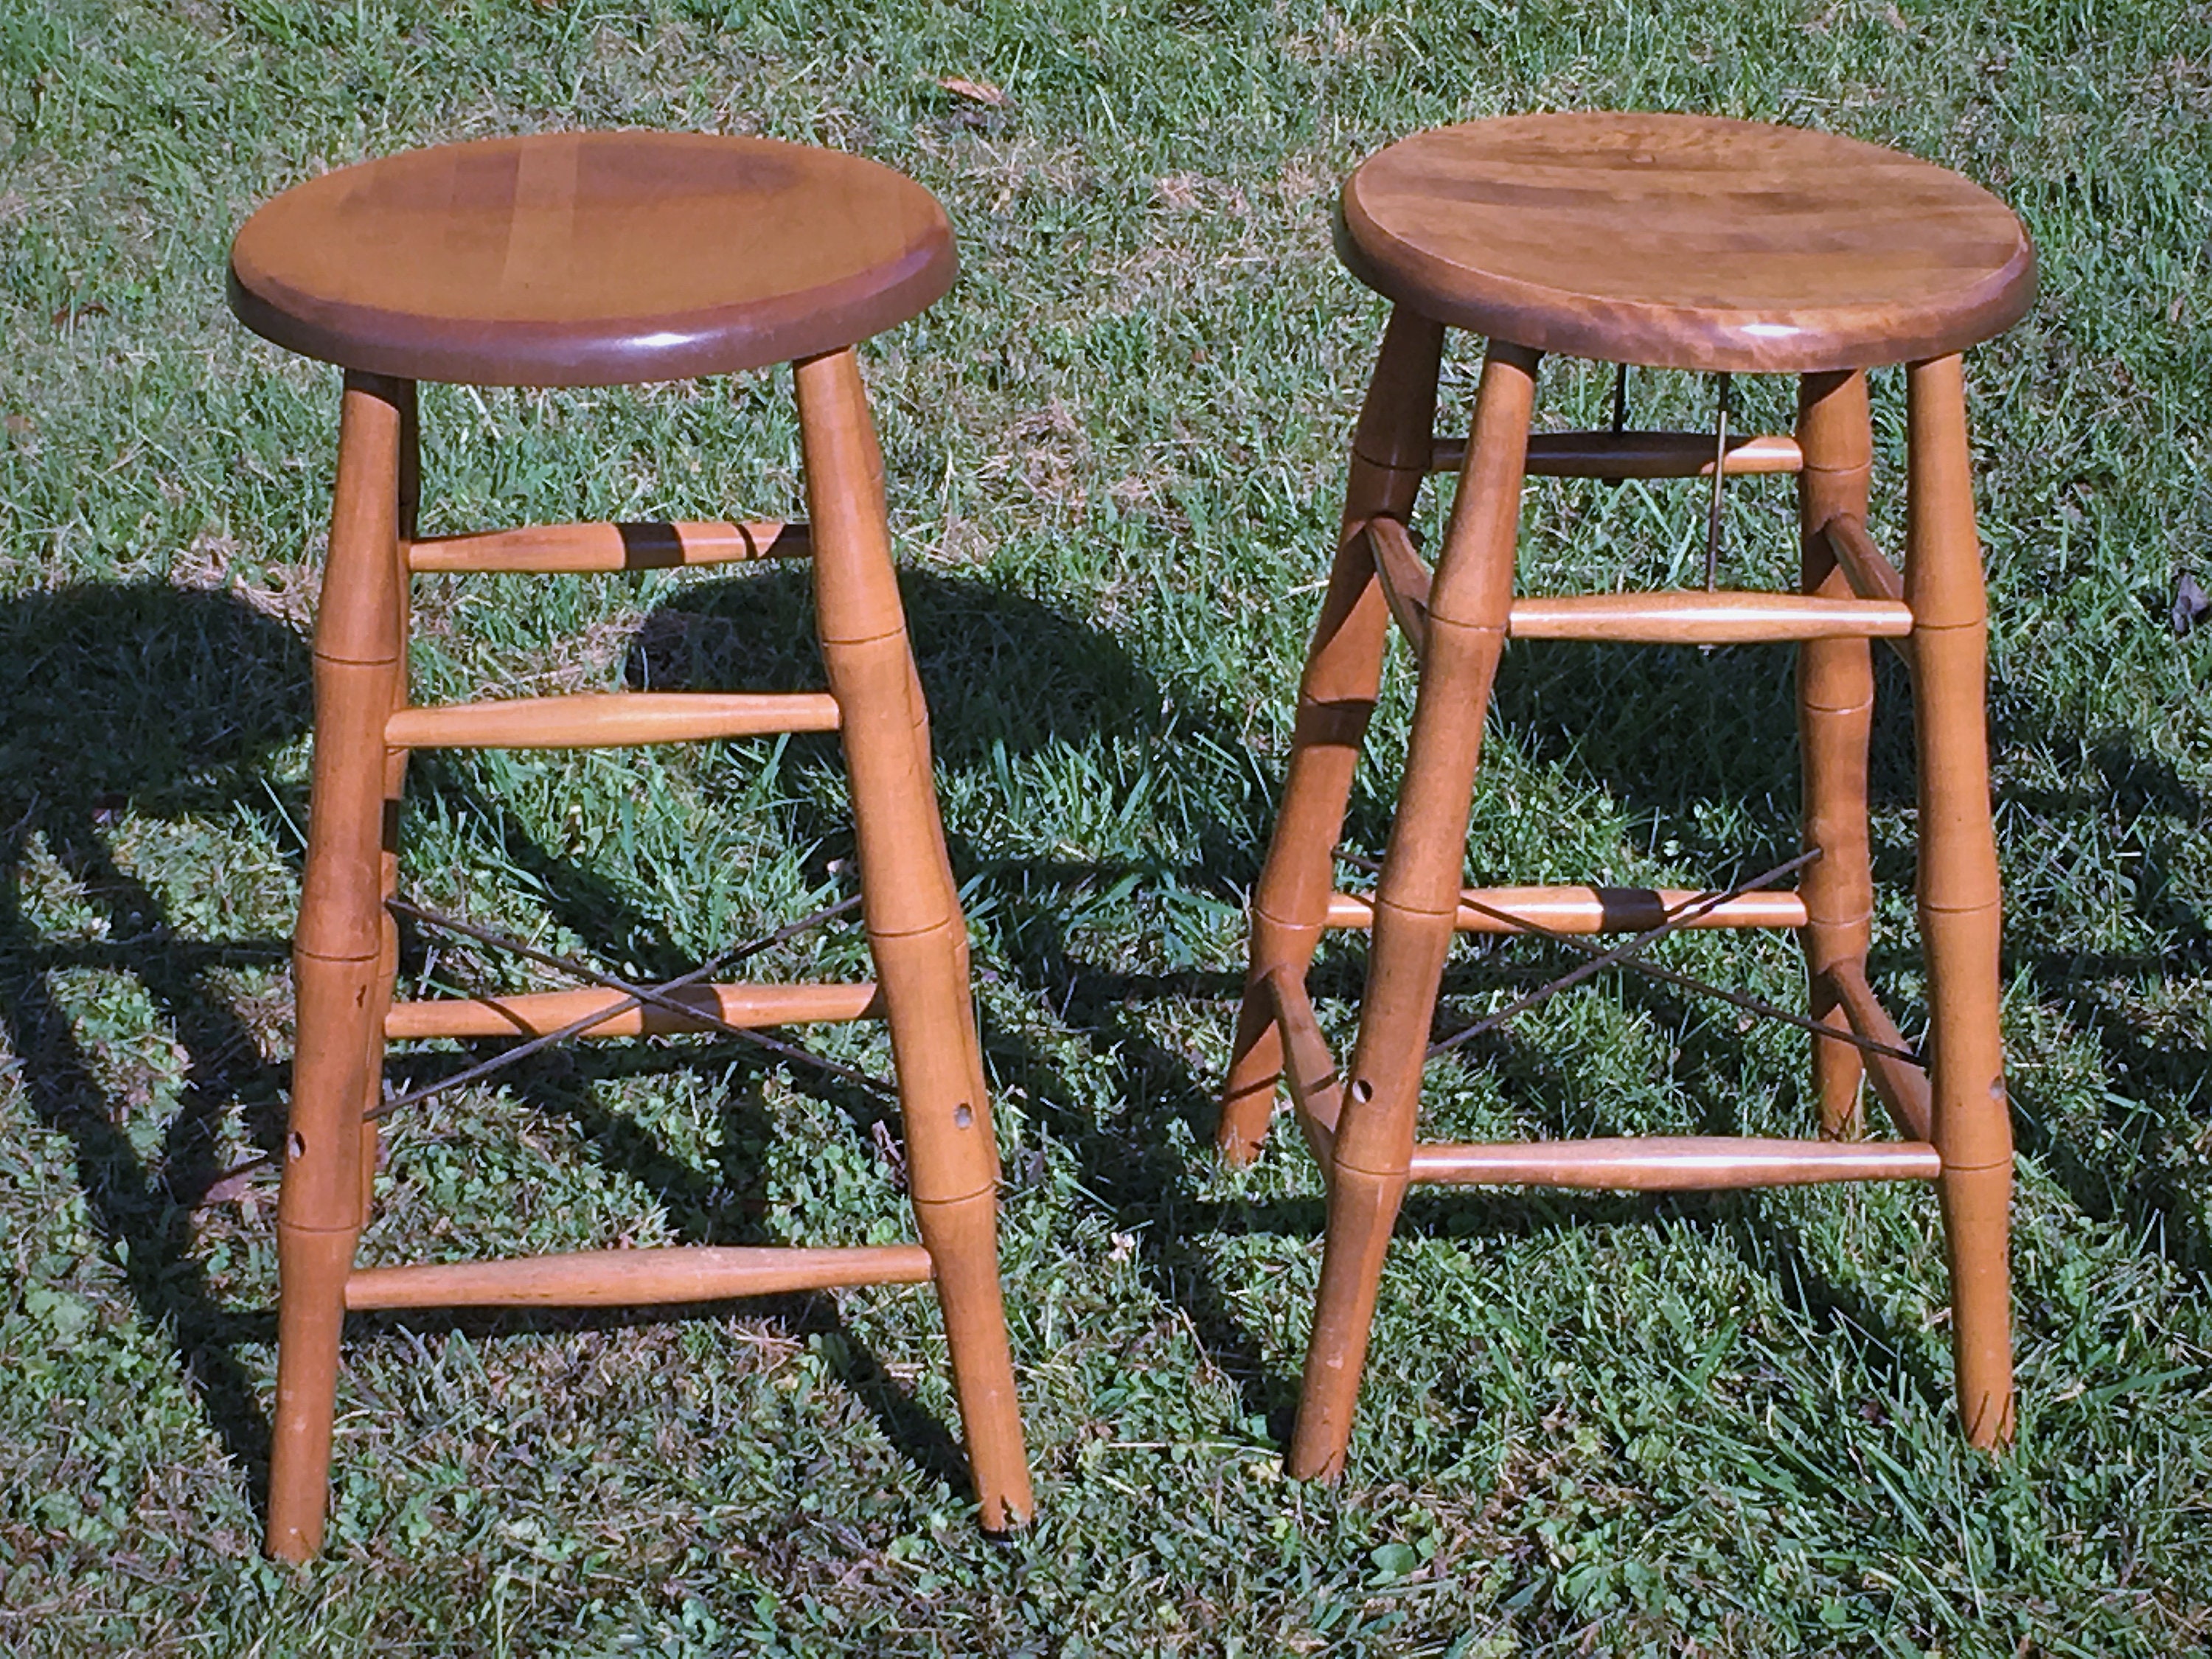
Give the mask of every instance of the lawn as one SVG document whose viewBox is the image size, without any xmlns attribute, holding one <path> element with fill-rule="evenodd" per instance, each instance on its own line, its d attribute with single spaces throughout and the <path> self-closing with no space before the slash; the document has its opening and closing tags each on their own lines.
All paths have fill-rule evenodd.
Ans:
<svg viewBox="0 0 2212 1659">
<path fill-rule="evenodd" d="M 2204 411 L 2212 406 L 2212 8 L 2104 3 L 1188 3 L 1188 0 L 893 0 L 872 8 L 277 0 L 0 3 L 0 1650 L 40 1654 L 2175 1654 L 2212 1644 L 2212 627 L 2179 637 L 2167 618 L 2178 568 L 2211 582 Z M 634 125 L 736 131 L 845 146 L 925 183 L 945 201 L 966 272 L 952 295 L 867 350 L 944 801 L 969 907 L 1005 1171 L 1004 1267 L 1041 1512 L 1010 1542 L 977 1531 L 955 1441 L 934 1301 L 924 1288 L 856 1291 L 666 1316 L 356 1317 L 342 1386 L 332 1537 L 302 1571 L 258 1555 L 274 1351 L 273 1177 L 216 1174 L 272 1146 L 282 1121 L 307 747 L 307 628 L 327 507 L 337 377 L 247 336 L 222 297 L 226 242 L 257 199 L 330 166 L 408 145 L 546 127 Z M 1334 1490 L 1282 1476 L 1317 1267 L 1319 1184 L 1294 1135 L 1227 1174 L 1208 1151 L 1241 959 L 1241 900 L 1256 872 L 1380 302 L 1344 276 L 1328 246 L 1334 183 L 1359 156 L 1420 125 L 1495 112 L 1626 105 L 1784 119 L 1893 143 L 1963 170 L 2021 210 L 2041 247 L 2034 311 L 1969 362 L 1994 604 L 1991 722 L 2008 910 L 2006 1032 L 2021 1150 L 2016 1263 L 2020 1448 L 2001 1463 L 1967 1451 L 1948 1407 L 1943 1277 L 1934 1198 L 1917 1188 L 1669 1200 L 1428 1194 L 1409 1206 L 1384 1283 L 1374 1367 L 1346 1479 Z M 372 1261 L 678 1241 L 854 1243 L 908 1236 L 880 1102 L 702 1038 L 566 1049 L 395 1118 Z M 406 822 L 404 890 L 605 967 L 659 975 L 851 890 L 836 752 L 818 740 L 418 763 Z M 1700 884 L 1777 862 L 1796 848 L 1787 653 L 1539 647 L 1509 657 L 1469 847 L 1481 878 Z M 569 519 L 774 515 L 796 507 L 788 378 L 542 395 L 426 388 L 426 528 Z M 1431 1069 L 1430 1115 L 1461 1135 L 1808 1130 L 1802 1039 L 1644 982 L 1607 979 L 1559 999 Z M 801 577 L 422 578 L 416 672 L 424 697 L 617 687 L 817 684 Z M 1530 490 L 1525 585 L 1605 587 L 1692 572 L 1703 555 L 1696 488 L 1548 483 Z M 1875 981 L 1909 1032 L 1920 1025 L 1905 682 L 1885 666 L 1877 738 Z M 1668 942 L 1664 960 L 1784 1002 L 1803 994 L 1787 938 Z M 1786 488 L 1732 489 L 1728 579 L 1789 580 L 1795 543 Z M 1469 953 L 1442 1017 L 1456 1021 L 1560 969 L 1540 943 Z M 402 990 L 547 983 L 507 957 L 410 936 Z M 1350 845 L 1379 851 L 1409 701 L 1395 659 Z M 1700 426 L 1709 391 L 1691 376 L 1639 374 L 1637 420 Z M 855 934 L 834 929 L 778 949 L 772 970 L 836 977 L 861 969 Z M 1609 376 L 1547 365 L 1547 424 L 1602 420 Z M 1313 984 L 1342 1042 L 1359 986 L 1359 945 L 1334 943 Z M 1786 382 L 1740 383 L 1739 418 L 1784 426 Z M 394 1054 L 395 1086 L 476 1057 L 452 1044 Z M 1876 376 L 1877 438 L 1893 482 L 1902 387 Z M 880 1036 L 821 1036 L 823 1052 L 887 1065 Z M 1475 350 L 1448 366 L 1449 420 L 1463 420 Z"/>
</svg>

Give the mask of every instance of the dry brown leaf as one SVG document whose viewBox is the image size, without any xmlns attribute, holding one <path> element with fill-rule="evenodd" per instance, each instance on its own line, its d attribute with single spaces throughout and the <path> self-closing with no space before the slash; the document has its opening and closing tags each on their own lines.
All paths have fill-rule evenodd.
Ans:
<svg viewBox="0 0 2212 1659">
<path fill-rule="evenodd" d="M 1006 107 L 1011 102 L 1008 94 L 998 87 L 958 76 L 939 78 L 938 85 L 959 97 L 994 107 Z"/>
</svg>

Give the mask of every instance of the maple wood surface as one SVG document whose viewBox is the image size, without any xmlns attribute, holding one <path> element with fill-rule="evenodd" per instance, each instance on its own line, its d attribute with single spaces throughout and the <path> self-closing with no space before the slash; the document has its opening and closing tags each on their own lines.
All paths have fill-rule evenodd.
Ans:
<svg viewBox="0 0 2212 1659">
<path fill-rule="evenodd" d="M 2033 247 L 2014 213 L 1980 187 L 1937 166 L 1851 138 L 1771 125 L 1683 114 L 1588 112 L 1511 116 L 1422 131 L 1377 153 L 1350 176 L 1342 192 L 1338 250 L 1362 282 L 1437 320 L 1547 351 L 1657 367 L 1732 372 L 1797 372 L 1870 367 L 1958 352 L 2008 327 L 2033 299 Z"/>
<path fill-rule="evenodd" d="M 609 1249 L 483 1261 L 413 1264 L 355 1269 L 345 1282 L 345 1304 L 349 1310 L 495 1306 L 559 1308 L 647 1306 L 787 1293 L 835 1287 L 927 1282 L 935 1274 L 933 1258 L 920 1244 L 817 1249 L 791 1247 L 674 1247 Z"/>
<path fill-rule="evenodd" d="M 550 386 L 622 384 L 752 369 L 848 346 L 913 317 L 947 291 L 957 270 L 951 226 L 937 201 L 920 185 L 860 156 L 760 138 L 689 133 L 618 131 L 532 135 L 419 149 L 337 170 L 279 195 L 250 217 L 232 245 L 231 306 L 247 327 L 293 350 L 359 370 L 416 380 Z"/>
</svg>

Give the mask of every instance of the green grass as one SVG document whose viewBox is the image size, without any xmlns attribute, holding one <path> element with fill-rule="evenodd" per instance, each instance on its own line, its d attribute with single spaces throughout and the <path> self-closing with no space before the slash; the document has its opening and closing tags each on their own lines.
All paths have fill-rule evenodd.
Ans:
<svg viewBox="0 0 2212 1659">
<path fill-rule="evenodd" d="M 2172 1653 L 2212 1642 L 2212 647 L 2164 621 L 2178 564 L 2204 574 L 2212 403 L 2212 16 L 2203 5 L 1003 1 L 860 8 L 355 3 L 0 5 L 0 1645 L 10 1652 Z M 951 1428 L 933 1303 L 918 1288 L 711 1310 L 692 1318 L 360 1318 L 342 1391 L 333 1531 L 327 1555 L 299 1572 L 257 1557 L 274 1345 L 270 1187 L 196 1207 L 213 1172 L 273 1143 L 281 1118 L 308 717 L 304 631 L 325 510 L 337 390 L 331 372 L 286 358 L 228 320 L 220 284 L 227 235 L 255 201 L 324 167 L 412 143 L 592 123 L 732 129 L 851 147 L 902 167 L 945 201 L 964 250 L 962 283 L 869 356 L 945 800 L 967 890 L 1007 1176 L 1003 1243 L 1041 1514 L 1018 1540 L 977 1534 Z M 1280 1475 L 1320 1232 L 1318 1184 L 1302 1150 L 1279 1140 L 1253 1173 L 1224 1175 L 1207 1155 L 1255 871 L 1378 304 L 1334 266 L 1327 246 L 1334 181 L 1364 154 L 1409 129 L 1508 110 L 1661 106 L 1795 121 L 1895 143 L 1964 170 L 2014 203 L 2043 254 L 2032 316 L 1971 362 L 1995 613 L 1992 726 L 2009 915 L 2007 1036 L 2022 1149 L 2016 1218 L 2021 1445 L 1997 1466 L 1965 1451 L 1953 1426 L 1933 1200 L 1917 1188 L 1643 1202 L 1559 1195 L 1426 1195 L 1409 1206 L 1387 1276 L 1351 1472 L 1335 1491 Z M 549 1054 L 396 1123 L 368 1256 L 380 1261 L 675 1239 L 848 1241 L 904 1236 L 876 1105 L 702 1040 Z M 538 755 L 422 764 L 407 820 L 406 887 L 425 901 L 624 969 L 670 970 L 837 891 L 849 847 L 834 753 L 812 739 L 615 757 Z M 1795 844 L 1788 662 L 1782 653 L 1516 652 L 1506 667 L 1471 850 L 1485 876 L 1698 883 L 1773 861 Z M 571 395 L 426 391 L 434 527 L 791 509 L 797 484 L 787 378 Z M 1803 1131 L 1810 1114 L 1797 1038 L 1626 981 L 1527 1018 L 1431 1075 L 1431 1120 L 1462 1133 Z M 792 575 L 423 580 L 417 681 L 426 696 L 654 684 L 805 684 L 805 590 Z M 1697 495 L 1549 483 L 1531 492 L 1525 580 L 1540 589 L 1663 574 L 1697 556 Z M 1910 730 L 1887 667 L 1877 737 L 1878 981 L 1909 1030 L 1921 1023 L 1910 906 Z M 1682 939 L 1668 958 L 1787 1002 L 1802 993 L 1789 940 Z M 1732 492 L 1731 578 L 1787 575 L 1786 490 Z M 1371 851 L 1408 705 L 1400 664 L 1351 839 Z M 1472 958 L 1451 981 L 1454 1008 L 1557 969 L 1525 945 Z M 523 983 L 507 962 L 410 940 L 406 971 L 444 986 Z M 1330 947 L 1314 979 L 1340 1040 L 1359 981 L 1357 944 Z M 1596 417 L 1602 371 L 1547 369 L 1543 418 Z M 1704 420 L 1703 388 L 1671 374 L 1636 383 L 1640 416 Z M 783 950 L 775 971 L 856 969 L 850 935 Z M 1782 383 L 1742 386 L 1744 417 L 1772 429 L 1790 405 Z M 1888 477 L 1901 441 L 1901 388 L 1877 376 Z M 423 1080 L 467 1056 L 398 1058 L 392 1079 Z M 941 88 L 961 76 L 1004 88 L 1003 109 Z M 828 1051 L 879 1066 L 879 1039 L 823 1039 Z M 1446 401 L 1463 416 L 1473 358 L 1448 368 Z"/>
</svg>

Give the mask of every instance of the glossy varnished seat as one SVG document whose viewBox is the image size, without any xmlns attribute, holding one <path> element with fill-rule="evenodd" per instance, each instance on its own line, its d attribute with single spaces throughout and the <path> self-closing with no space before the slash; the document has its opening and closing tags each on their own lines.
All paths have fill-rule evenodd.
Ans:
<svg viewBox="0 0 2212 1659">
<path fill-rule="evenodd" d="M 2013 1432 L 2007 1230 L 2013 1158 L 1998 1024 L 2000 906 L 1984 718 L 1986 621 L 1960 354 L 2018 319 L 2033 297 L 2034 256 L 2019 221 L 1986 191 L 1930 164 L 1840 137 L 1681 114 L 1592 113 L 1512 117 L 1425 131 L 1382 150 L 1353 173 L 1342 192 L 1337 246 L 1351 270 L 1395 302 L 1356 432 L 1334 562 L 1302 681 L 1283 801 L 1251 908 L 1251 957 L 1218 1137 L 1231 1160 L 1256 1155 L 1281 1085 L 1328 1178 L 1328 1242 L 1290 1469 L 1327 1478 L 1343 1468 L 1383 1261 L 1405 1189 L 1416 1182 L 1677 1192 L 1871 1180 L 1933 1181 L 1942 1200 L 1960 1420 L 1975 1444 L 1996 1446 Z M 1492 682 L 1504 652 L 1551 639 L 1683 645 L 1792 643 L 1803 773 L 1803 854 L 1764 875 L 1707 891 L 1467 885 L 1470 811 Z M 1456 933 L 1636 934 L 1609 962 L 1684 927 L 1796 929 L 1808 970 L 1803 1013 L 1705 988 L 1808 1030 L 1820 1139 L 1695 1135 L 1457 1145 L 1417 1139 L 1425 1065 L 1487 1023 L 1431 1043 L 1443 972 Z M 1800 574 L 1795 592 L 1725 591 L 1711 580 L 1699 591 L 1516 596 L 1516 544 L 1525 477 L 1708 477 L 1716 528 L 1725 475 L 1796 475 Z M 1877 1001 L 1867 969 L 1875 915 L 1866 786 L 1877 638 L 1911 668 L 1917 753 L 1918 912 L 1929 1030 L 1916 1052 Z M 1628 431 L 1623 373 L 1611 431 L 1530 434 L 1540 367 L 1547 352 L 1653 368 L 1799 376 L 1797 421 L 1784 435 Z M 1394 619 L 1419 680 L 1389 843 L 1371 891 L 1334 891 L 1336 851 Z M 1903 568 L 1879 550 L 1867 527 L 1874 459 L 1867 369 L 1904 366 L 1907 502 Z M 1325 932 L 1372 930 L 1356 1045 L 1340 1065 L 1308 999 L 1306 969 Z M 1488 337 L 1472 431 L 1463 441 L 1432 430 L 1447 328 Z M 1425 474 L 1455 471 L 1458 490 L 1432 568 L 1409 529 Z M 1899 1131 L 1893 1141 L 1863 1139 L 1869 1091 Z M 1795 890 L 1759 890 L 1795 869 Z"/>
<path fill-rule="evenodd" d="M 2013 213 L 1988 192 L 1940 167 L 1848 137 L 1722 118 L 1679 114 L 1589 112 L 1504 118 L 1425 131 L 1383 149 L 1354 172 L 1342 191 L 1339 248 L 1348 266 L 1372 288 L 1436 320 L 1545 351 L 1653 366 L 1726 372 L 1789 372 L 1872 367 L 1957 352 L 2010 326 L 2033 299 L 2033 248 Z"/>
<path fill-rule="evenodd" d="M 925 1280 L 936 1291 L 982 1521 L 994 1529 L 1024 1522 L 1032 1504 L 996 1261 L 996 1156 L 969 977 L 967 936 L 933 793 L 929 732 L 890 554 L 882 460 L 854 348 L 939 298 L 957 268 L 947 218 L 925 190 L 862 158 L 758 139 L 625 131 L 502 139 L 398 155 L 312 179 L 256 211 L 233 244 L 230 297 L 240 319 L 264 336 L 345 369 L 329 550 L 316 616 L 313 777 L 301 904 L 294 940 L 296 1042 L 277 1228 L 281 1299 L 268 1524 L 271 1553 L 301 1559 L 322 1542 L 343 1325 L 349 1310 L 431 1307 L 628 1306 Z M 867 1019 L 888 1024 L 918 1243 L 812 1249 L 700 1246 L 357 1267 L 355 1251 L 372 1206 L 380 1122 L 386 1040 L 605 1038 L 710 1030 L 745 1036 L 793 1023 Z M 399 803 L 413 750 L 599 747 L 835 731 L 845 754 L 873 983 L 704 984 L 707 969 L 656 988 L 626 986 L 396 1002 Z M 532 526 L 430 538 L 419 535 L 418 380 L 538 386 L 603 386 L 757 368 L 793 362 L 808 520 Z M 414 707 L 407 666 L 412 575 L 612 571 L 806 559 L 827 688 L 773 692 L 635 692 Z M 782 931 L 720 957 L 732 961 L 785 936 Z"/>
<path fill-rule="evenodd" d="M 957 266 L 949 222 L 933 196 L 902 176 L 857 156 L 760 138 L 623 131 L 501 138 L 413 151 L 333 172 L 295 188 L 255 213 L 234 242 L 230 276 L 233 307 L 246 325 L 296 353 L 405 380 L 542 386 L 625 384 L 756 369 L 855 343 L 918 313 L 949 289 Z"/>
</svg>

